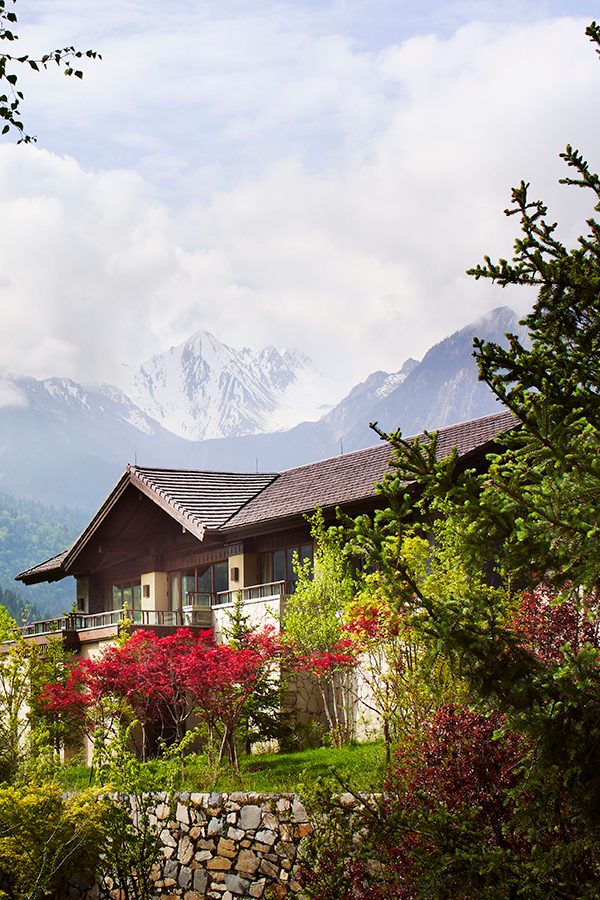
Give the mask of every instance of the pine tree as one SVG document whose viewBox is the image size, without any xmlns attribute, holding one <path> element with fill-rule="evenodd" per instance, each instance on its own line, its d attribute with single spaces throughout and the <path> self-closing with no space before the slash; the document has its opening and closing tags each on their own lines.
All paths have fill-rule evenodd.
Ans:
<svg viewBox="0 0 600 900">
<path fill-rule="evenodd" d="M 436 435 L 422 443 L 404 441 L 400 432 L 388 436 L 395 449 L 392 471 L 380 487 L 389 504 L 371 520 L 361 516 L 352 526 L 352 549 L 378 567 L 398 605 L 407 610 L 422 637 L 441 652 L 468 682 L 473 707 L 489 715 L 501 715 L 504 727 L 523 739 L 518 785 L 510 790 L 515 812 L 506 828 L 532 850 L 509 857 L 501 839 L 496 857 L 480 844 L 460 847 L 471 872 L 490 872 L 500 890 L 484 896 L 595 896 L 600 853 L 600 223 L 592 214 L 574 248 L 563 245 L 543 203 L 529 198 L 529 185 L 523 182 L 513 192 L 508 216 L 519 216 L 520 230 L 511 261 L 486 259 L 471 275 L 538 291 L 532 311 L 525 319 L 530 345 L 509 334 L 508 348 L 476 339 L 474 349 L 480 377 L 515 416 L 516 427 L 500 441 L 484 472 L 458 472 L 455 455 L 436 460 Z M 568 145 L 561 157 L 571 170 L 561 183 L 590 195 L 595 213 L 600 212 L 600 181 L 580 152 Z M 400 828 L 453 829 L 459 834 L 464 808 L 455 813 L 444 805 L 445 820 L 427 821 L 417 804 L 411 825 L 401 817 Z M 539 631 L 533 643 L 522 629 L 524 602 Z M 586 33 L 600 53 L 600 28 L 593 22 Z M 554 652 L 540 653 L 540 634 Z M 416 482 L 416 490 L 406 490 L 406 482 Z M 568 620 L 571 631 L 560 630 Z"/>
</svg>

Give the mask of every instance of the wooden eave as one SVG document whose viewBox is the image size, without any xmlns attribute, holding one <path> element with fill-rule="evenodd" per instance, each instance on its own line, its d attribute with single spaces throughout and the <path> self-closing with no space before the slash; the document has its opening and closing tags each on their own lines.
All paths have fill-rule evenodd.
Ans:
<svg viewBox="0 0 600 900">
<path fill-rule="evenodd" d="M 119 481 L 85 529 L 68 550 L 48 561 L 19 574 L 16 579 L 28 583 L 35 583 L 39 581 L 59 580 L 73 573 L 78 557 L 89 544 L 123 496 L 127 489 L 132 486 L 153 501 L 155 505 L 166 513 L 184 529 L 200 541 L 204 540 L 205 526 L 194 518 L 186 515 L 185 511 L 147 484 L 140 478 L 132 467 L 128 466 Z"/>
<path fill-rule="evenodd" d="M 109 496 L 81 535 L 67 553 L 63 563 L 65 574 L 69 574 L 82 550 L 97 533 L 99 529 L 121 498 L 129 486 L 134 487 L 150 499 L 180 525 L 200 541 L 204 539 L 205 526 L 195 521 L 182 510 L 169 501 L 166 497 L 145 483 L 129 465 L 127 469 Z"/>
</svg>

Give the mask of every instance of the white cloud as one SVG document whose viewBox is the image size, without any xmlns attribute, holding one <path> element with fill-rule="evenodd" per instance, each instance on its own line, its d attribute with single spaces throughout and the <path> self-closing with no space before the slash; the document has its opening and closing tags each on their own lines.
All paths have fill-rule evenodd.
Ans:
<svg viewBox="0 0 600 900">
<path fill-rule="evenodd" d="M 28 400 L 11 380 L 10 377 L 0 375 L 0 408 L 7 407 L 24 407 L 28 405 Z"/>
<path fill-rule="evenodd" d="M 328 32 L 326 24 L 357 15 L 354 4 L 332 4 L 312 24 L 305 8 L 264 4 L 248 16 L 240 3 L 217 8 L 178 3 L 159 29 L 150 19 L 140 28 L 142 5 L 129 1 L 106 13 L 129 18 L 124 38 L 116 29 L 107 38 L 104 63 L 89 67 L 82 85 L 38 81 L 28 85 L 42 134 L 50 127 L 50 148 L 73 144 L 74 157 L 35 148 L 0 147 L 0 213 L 5 228 L 0 250 L 0 326 L 3 366 L 39 376 L 62 373 L 81 380 L 114 378 L 120 362 L 137 362 L 205 327 L 235 346 L 275 343 L 302 348 L 347 388 L 376 368 L 392 368 L 493 306 L 512 301 L 524 307 L 529 298 L 470 281 L 463 273 L 486 253 L 508 256 L 516 223 L 502 218 L 511 185 L 526 177 L 549 202 L 569 240 L 576 236 L 585 216 L 581 196 L 557 187 L 557 154 L 568 140 L 591 153 L 598 144 L 597 98 L 598 64 L 583 35 L 584 21 L 567 18 L 497 26 L 471 22 L 444 36 L 426 34 L 365 49 L 352 34 Z M 50 41 L 60 27 L 48 18 L 35 34 Z M 54 131 L 49 116 L 63 123 L 70 107 L 73 122 Z M 64 16 L 77 16 L 77 4 L 60 3 Z"/>
</svg>

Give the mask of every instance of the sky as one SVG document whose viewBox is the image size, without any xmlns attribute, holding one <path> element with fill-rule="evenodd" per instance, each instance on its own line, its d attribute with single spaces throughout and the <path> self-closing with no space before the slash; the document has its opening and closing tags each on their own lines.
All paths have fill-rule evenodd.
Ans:
<svg viewBox="0 0 600 900">
<path fill-rule="evenodd" d="M 17 0 L 19 52 L 35 54 L 70 44 L 102 53 L 102 61 L 87 61 L 82 82 L 54 71 L 19 73 L 25 126 L 39 138 L 35 145 L 17 145 L 10 136 L 0 142 L 0 369 L 36 377 L 66 376 L 82 382 L 118 381 L 122 363 L 137 364 L 205 329 L 235 348 L 274 346 L 302 350 L 336 386 L 339 397 L 374 370 L 396 371 L 408 356 L 419 357 L 434 343 L 493 308 L 506 303 L 523 313 L 534 298 L 525 290 L 504 290 L 464 274 L 485 255 L 509 258 L 518 223 L 503 216 L 512 187 L 524 179 L 545 200 L 565 242 L 574 242 L 591 210 L 583 193 L 557 184 L 565 168 L 557 156 L 569 141 L 598 168 L 600 67 L 584 32 L 597 4 L 580 0 L 477 0 L 281 0 Z"/>
</svg>

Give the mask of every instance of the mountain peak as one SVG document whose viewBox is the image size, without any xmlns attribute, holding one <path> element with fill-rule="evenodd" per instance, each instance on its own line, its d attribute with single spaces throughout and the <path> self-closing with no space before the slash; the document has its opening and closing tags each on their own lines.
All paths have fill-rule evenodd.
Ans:
<svg viewBox="0 0 600 900">
<path fill-rule="evenodd" d="M 137 406 L 167 429 L 180 436 L 192 440 L 253 434 L 268 429 L 278 417 L 278 411 L 286 409 L 286 393 L 309 365 L 308 358 L 292 351 L 280 351 L 272 345 L 258 351 L 246 347 L 239 351 L 220 341 L 210 331 L 200 330 L 183 343 L 147 360 L 137 369 L 128 369 L 125 391 Z"/>
<path fill-rule="evenodd" d="M 481 316 L 473 322 L 466 326 L 467 329 L 476 333 L 479 331 L 484 332 L 489 332 L 495 330 L 509 331 L 518 327 L 518 319 L 515 312 L 510 307 L 504 306 L 500 306 L 495 308 Z"/>
</svg>

